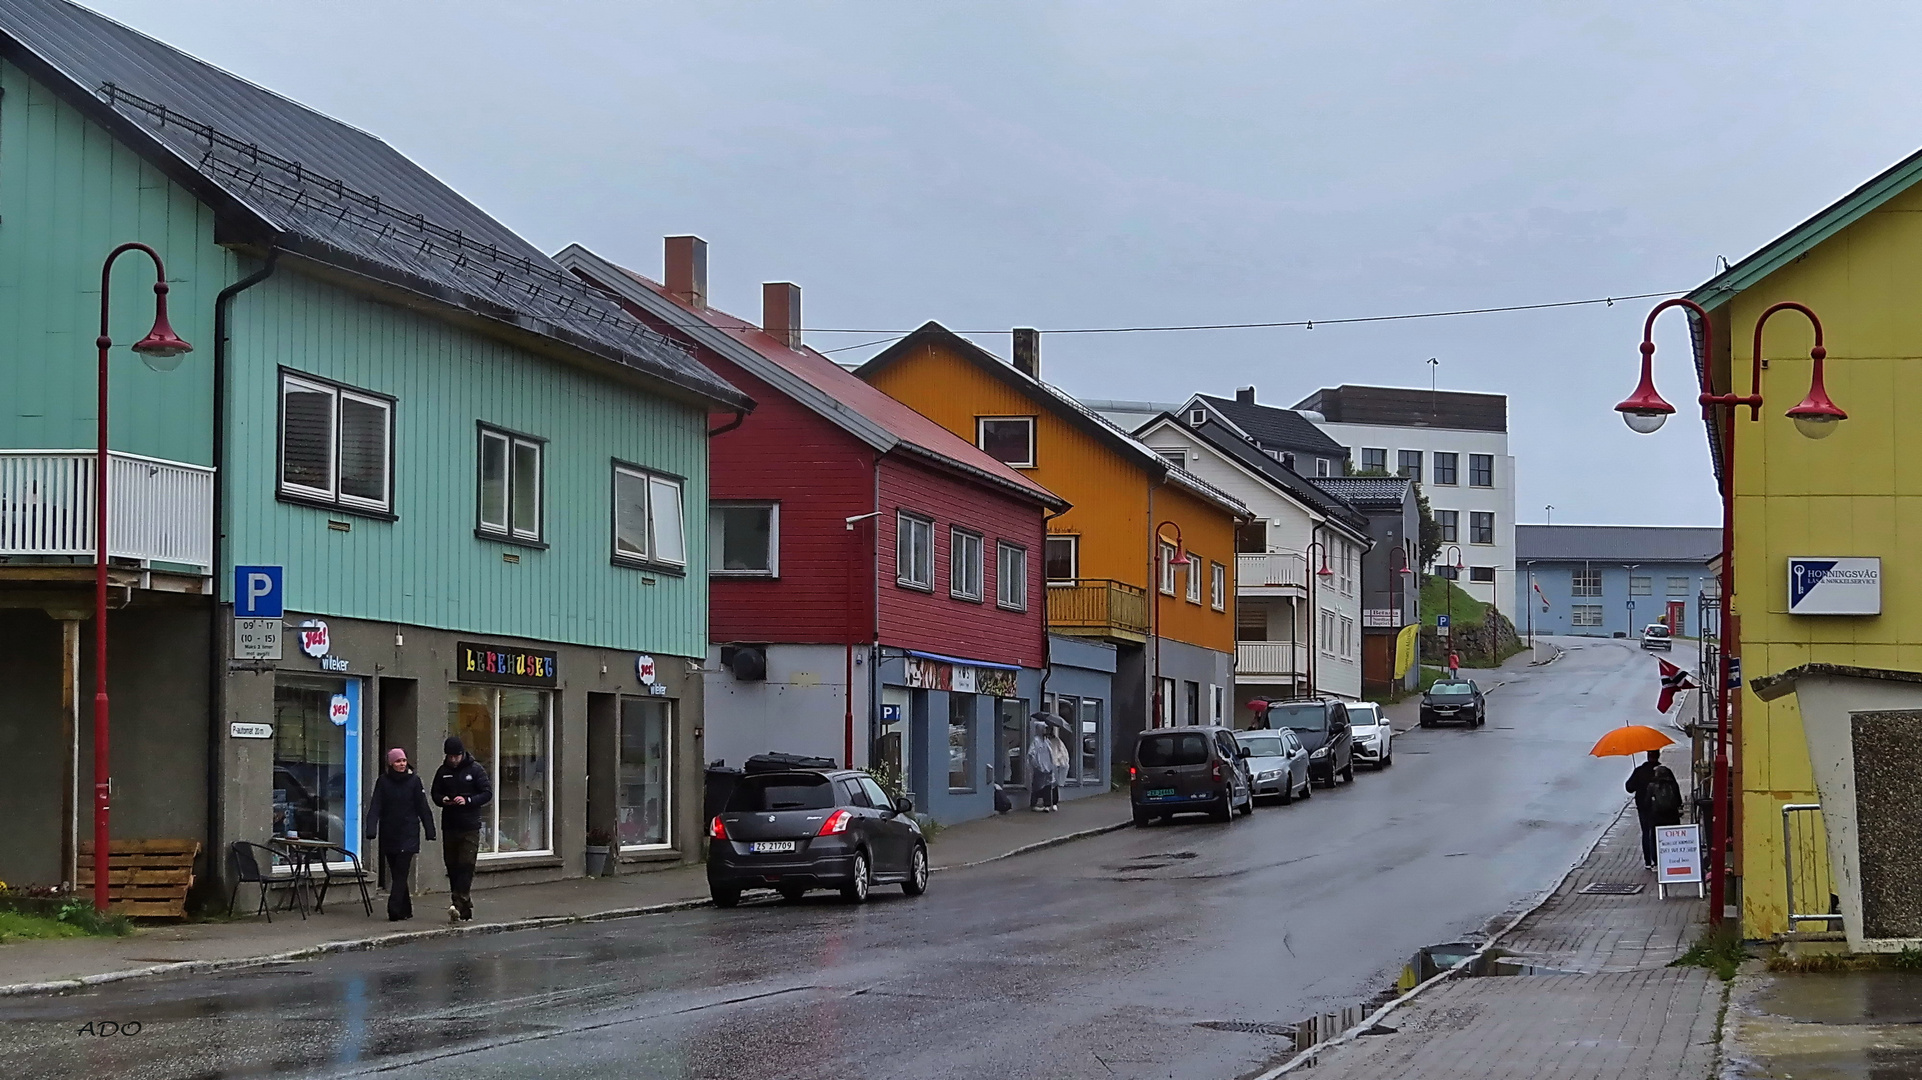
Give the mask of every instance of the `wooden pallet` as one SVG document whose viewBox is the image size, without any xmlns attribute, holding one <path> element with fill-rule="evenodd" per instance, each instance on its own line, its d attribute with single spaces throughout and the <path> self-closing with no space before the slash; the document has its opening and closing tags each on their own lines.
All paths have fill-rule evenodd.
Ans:
<svg viewBox="0 0 1922 1080">
<path fill-rule="evenodd" d="M 111 911 L 135 917 L 184 918 L 186 901 L 194 880 L 194 865 L 200 850 L 199 841 L 186 839 L 112 840 L 109 851 L 108 893 Z M 90 894 L 94 884 L 93 843 L 87 842 L 80 845 L 77 888 L 82 895 Z"/>
</svg>

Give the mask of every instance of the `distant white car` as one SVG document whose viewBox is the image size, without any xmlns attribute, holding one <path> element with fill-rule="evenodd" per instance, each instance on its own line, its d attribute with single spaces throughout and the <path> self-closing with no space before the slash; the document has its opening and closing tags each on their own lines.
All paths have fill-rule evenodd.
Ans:
<svg viewBox="0 0 1922 1080">
<path fill-rule="evenodd" d="M 1645 650 L 1671 650 L 1673 645 L 1671 632 L 1668 626 L 1662 623 L 1651 623 L 1646 626 L 1641 637 L 1641 647 Z"/>
<path fill-rule="evenodd" d="M 1356 763 L 1368 764 L 1378 769 L 1392 766 L 1392 724 L 1377 702 L 1351 702 L 1347 708 L 1352 734 L 1353 758 Z"/>
</svg>

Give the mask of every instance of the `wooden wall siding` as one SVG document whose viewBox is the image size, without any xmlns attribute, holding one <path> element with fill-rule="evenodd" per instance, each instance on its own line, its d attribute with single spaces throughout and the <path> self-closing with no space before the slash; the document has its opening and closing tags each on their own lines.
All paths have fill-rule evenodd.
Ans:
<svg viewBox="0 0 1922 1080">
<path fill-rule="evenodd" d="M 696 354 L 715 372 L 755 400 L 757 407 L 740 427 L 715 438 L 710 446 L 712 499 L 779 502 L 779 579 L 716 577 L 711 580 L 711 639 L 717 642 L 844 643 L 853 627 L 854 640 L 867 641 L 873 629 L 873 526 L 846 529 L 846 519 L 874 509 L 874 449 L 729 362 L 700 349 Z"/>
<path fill-rule="evenodd" d="M 1074 505 L 1068 513 L 1049 522 L 1049 532 L 1080 535 L 1082 578 L 1109 578 L 1144 588 L 1148 586 L 1148 477 L 1145 471 L 1087 432 L 1064 421 L 1022 392 L 931 342 L 909 358 L 881 371 L 873 384 L 970 442 L 975 441 L 977 416 L 1036 415 L 1036 468 L 1021 471 Z"/>
<path fill-rule="evenodd" d="M 232 347 L 231 561 L 286 565 L 286 603 L 292 609 L 490 634 L 691 656 L 706 653 L 707 442 L 705 413 L 530 354 L 413 312 L 362 298 L 284 269 L 237 300 Z M 276 501 L 278 370 L 281 366 L 395 397 L 395 521 L 389 522 Z M 545 439 L 545 551 L 476 538 L 476 424 L 481 420 Z M 614 457 L 683 476 L 688 575 L 654 573 L 611 565 L 611 463 Z M 331 531 L 328 520 L 351 521 L 351 532 Z"/>
<path fill-rule="evenodd" d="M 1223 652 L 1234 651 L 1234 620 L 1235 572 L 1233 519 L 1213 504 L 1182 489 L 1165 484 L 1155 489 L 1153 500 L 1156 521 L 1172 521 L 1179 525 L 1190 556 L 1197 561 L 1185 571 L 1177 571 L 1176 594 L 1172 597 L 1151 592 L 1151 601 L 1158 595 L 1162 636 Z M 1216 611 L 1210 603 L 1210 562 L 1222 562 L 1226 569 L 1225 611 Z M 1188 603 L 1185 574 L 1200 574 L 1200 604 Z M 1165 534 L 1172 538 L 1175 530 L 1168 529 Z"/>
<path fill-rule="evenodd" d="M 881 461 L 881 549 L 880 604 L 883 644 L 1026 667 L 1040 667 L 1045 657 L 1045 598 L 1042 589 L 1043 508 L 897 456 L 889 456 Z M 906 509 L 934 520 L 933 593 L 903 587 L 897 583 L 897 511 Z M 950 591 L 952 532 L 954 525 L 983 534 L 983 599 L 980 603 L 952 598 Z M 1010 611 L 997 607 L 996 543 L 1002 539 L 1028 548 L 1028 603 L 1026 611 Z"/>
<path fill-rule="evenodd" d="M 137 240 L 153 245 L 168 263 L 172 325 L 196 348 L 173 373 L 150 372 L 125 346 L 143 337 L 153 322 L 152 265 L 136 252 L 116 263 L 112 335 L 117 343 L 110 379 L 111 442 L 116 449 L 199 464 L 211 463 L 212 304 L 215 294 L 238 275 L 234 257 L 213 243 L 213 214 L 189 194 L 17 67 L 0 62 L 0 357 L 0 448 L 86 448 L 95 445 L 95 359 L 101 262 L 116 244 Z"/>
</svg>

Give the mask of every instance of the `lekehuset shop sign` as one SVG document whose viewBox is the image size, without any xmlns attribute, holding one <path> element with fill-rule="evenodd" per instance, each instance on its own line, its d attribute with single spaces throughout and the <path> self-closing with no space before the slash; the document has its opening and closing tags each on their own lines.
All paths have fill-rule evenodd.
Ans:
<svg viewBox="0 0 1922 1080">
<path fill-rule="evenodd" d="M 557 654 L 550 651 L 519 649 L 465 642 L 459 642 L 458 680 L 549 687 L 557 687 Z"/>
</svg>

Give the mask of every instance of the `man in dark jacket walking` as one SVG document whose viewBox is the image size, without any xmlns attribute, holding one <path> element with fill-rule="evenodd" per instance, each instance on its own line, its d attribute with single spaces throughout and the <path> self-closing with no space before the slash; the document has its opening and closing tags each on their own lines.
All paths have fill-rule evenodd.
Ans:
<svg viewBox="0 0 1922 1080">
<path fill-rule="evenodd" d="M 485 770 L 467 751 L 458 736 L 449 736 L 444 743 L 445 761 L 437 771 L 432 784 L 432 801 L 442 808 L 443 855 L 452 895 L 449 911 L 450 922 L 471 920 L 473 915 L 470 893 L 479 851 L 484 808 L 493 798 L 491 782 Z"/>
<path fill-rule="evenodd" d="M 387 767 L 376 782 L 367 815 L 365 832 L 368 839 L 378 838 L 380 855 L 387 868 L 389 881 L 388 917 L 391 922 L 412 918 L 409 875 L 414 857 L 419 852 L 422 828 L 430 841 L 436 837 L 432 809 L 420 779 L 410 768 L 405 750 L 394 748 L 387 752 Z"/>
<path fill-rule="evenodd" d="M 1646 869 L 1654 869 L 1656 864 L 1655 828 L 1680 824 L 1682 800 L 1679 784 L 1673 772 L 1660 762 L 1660 751 L 1649 750 L 1645 761 L 1637 766 L 1625 783 L 1625 790 L 1633 795 L 1641 827 L 1643 855 Z"/>
</svg>

